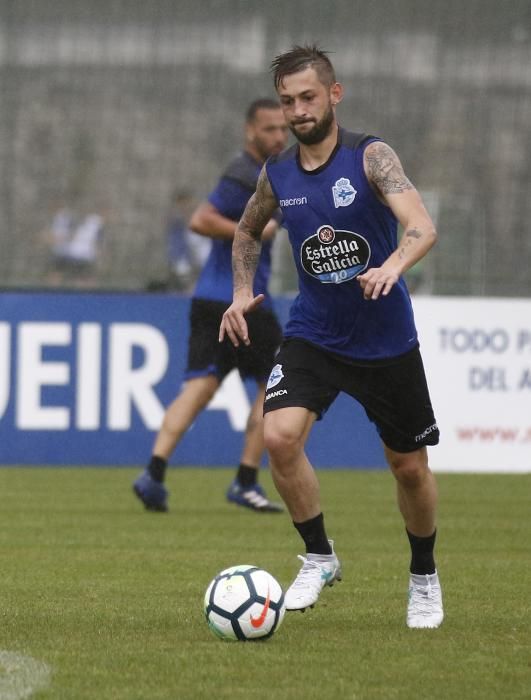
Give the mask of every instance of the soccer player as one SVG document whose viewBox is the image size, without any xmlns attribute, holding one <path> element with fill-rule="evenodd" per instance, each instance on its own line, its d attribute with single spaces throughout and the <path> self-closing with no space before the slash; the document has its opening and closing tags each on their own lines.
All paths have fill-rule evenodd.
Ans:
<svg viewBox="0 0 531 700">
<path fill-rule="evenodd" d="M 287 145 L 288 128 L 278 102 L 265 98 L 256 100 L 247 109 L 245 125 L 245 149 L 229 163 L 207 201 L 200 204 L 191 217 L 189 228 L 212 239 L 211 251 L 199 278 L 191 301 L 188 364 L 183 387 L 166 411 L 162 426 L 156 438 L 150 462 L 133 484 L 134 491 L 148 511 L 167 511 L 168 492 L 164 484 L 168 460 L 180 440 L 198 415 L 209 403 L 226 375 L 236 367 L 244 377 L 253 378 L 257 384 L 257 394 L 248 419 L 240 464 L 236 475 L 227 492 L 228 501 L 258 512 L 283 512 L 282 506 L 269 500 L 257 480 L 259 467 L 264 450 L 262 409 L 266 382 L 281 340 L 281 329 L 274 315 L 267 287 L 270 274 L 272 241 L 278 227 L 279 212 L 272 211 L 270 219 L 264 222 L 263 231 L 264 244 L 258 260 L 254 287 L 255 293 L 265 296 L 264 307 L 253 319 L 254 347 L 234 348 L 228 340 L 221 346 L 217 340 L 222 315 L 232 300 L 231 248 L 237 222 L 255 188 L 262 165 L 270 155 L 278 153 Z"/>
<path fill-rule="evenodd" d="M 407 626 L 414 628 L 438 627 L 443 619 L 442 596 L 434 559 L 436 484 L 429 467 L 426 446 L 438 444 L 439 433 L 434 417 L 421 358 L 410 298 L 402 274 L 429 251 L 436 239 L 436 231 L 415 187 L 410 183 L 394 150 L 377 137 L 348 132 L 337 124 L 336 107 L 344 94 L 327 54 L 315 46 L 296 47 L 274 59 L 272 66 L 275 84 L 287 122 L 298 143 L 267 161 L 236 231 L 233 249 L 234 296 L 220 326 L 220 340 L 228 335 L 236 347 L 254 342 L 251 320 L 263 297 L 254 293 L 252 283 L 260 253 L 260 231 L 280 204 L 298 272 L 299 293 L 291 308 L 283 342 L 267 384 L 264 408 L 265 442 L 275 483 L 306 546 L 302 568 L 285 595 L 287 609 L 294 610 L 314 605 L 324 587 L 341 578 L 341 566 L 325 529 L 318 480 L 303 448 L 315 421 L 321 418 L 341 390 L 359 400 L 383 441 L 386 458 L 396 481 L 398 502 L 411 548 Z M 405 229 L 398 243 L 397 222 Z"/>
</svg>

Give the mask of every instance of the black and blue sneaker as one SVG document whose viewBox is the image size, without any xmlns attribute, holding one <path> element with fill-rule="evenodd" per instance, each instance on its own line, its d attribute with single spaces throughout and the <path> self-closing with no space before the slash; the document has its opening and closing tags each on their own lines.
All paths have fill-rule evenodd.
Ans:
<svg viewBox="0 0 531 700">
<path fill-rule="evenodd" d="M 255 511 L 260 512 L 278 513 L 283 512 L 283 508 L 280 504 L 269 501 L 262 487 L 256 483 L 246 488 L 241 485 L 236 478 L 230 485 L 226 495 L 228 501 Z"/>
<path fill-rule="evenodd" d="M 147 510 L 158 512 L 168 512 L 167 500 L 169 493 L 162 483 L 155 481 L 146 469 L 140 475 L 133 484 L 133 490 L 136 495 L 142 502 Z"/>
</svg>

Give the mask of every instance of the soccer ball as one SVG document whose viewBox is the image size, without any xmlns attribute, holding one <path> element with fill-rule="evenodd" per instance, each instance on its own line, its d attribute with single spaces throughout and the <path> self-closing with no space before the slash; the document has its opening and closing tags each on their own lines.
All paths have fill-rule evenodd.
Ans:
<svg viewBox="0 0 531 700">
<path fill-rule="evenodd" d="M 244 641 L 269 638 L 282 622 L 285 612 L 284 594 L 280 585 L 274 577 L 266 571 L 258 567 L 250 565 L 238 565 L 223 570 L 210 582 L 204 597 L 204 611 L 208 625 L 214 634 L 223 639 Z"/>
</svg>

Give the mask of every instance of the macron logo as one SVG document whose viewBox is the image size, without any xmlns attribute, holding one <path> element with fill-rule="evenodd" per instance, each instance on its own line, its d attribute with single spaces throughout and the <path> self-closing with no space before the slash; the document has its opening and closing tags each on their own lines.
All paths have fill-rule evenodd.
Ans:
<svg viewBox="0 0 531 700">
<path fill-rule="evenodd" d="M 307 204 L 307 196 L 297 197 L 284 199 L 280 199 L 279 203 L 281 207 L 298 206 Z"/>
</svg>

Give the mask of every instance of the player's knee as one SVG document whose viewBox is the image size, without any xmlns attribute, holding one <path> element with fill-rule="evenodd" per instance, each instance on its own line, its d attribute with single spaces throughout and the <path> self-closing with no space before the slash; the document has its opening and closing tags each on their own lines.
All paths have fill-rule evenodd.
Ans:
<svg viewBox="0 0 531 700">
<path fill-rule="evenodd" d="M 301 449 L 302 443 L 302 437 L 298 431 L 286 425 L 282 425 L 277 422 L 266 422 L 264 426 L 264 440 L 265 446 L 272 458 L 281 461 L 288 460 Z"/>
<path fill-rule="evenodd" d="M 388 451 L 387 456 L 392 472 L 399 483 L 406 487 L 415 487 L 424 479 L 428 470 L 427 460 L 424 451 L 419 451 L 411 453 L 391 453 Z"/>
</svg>

